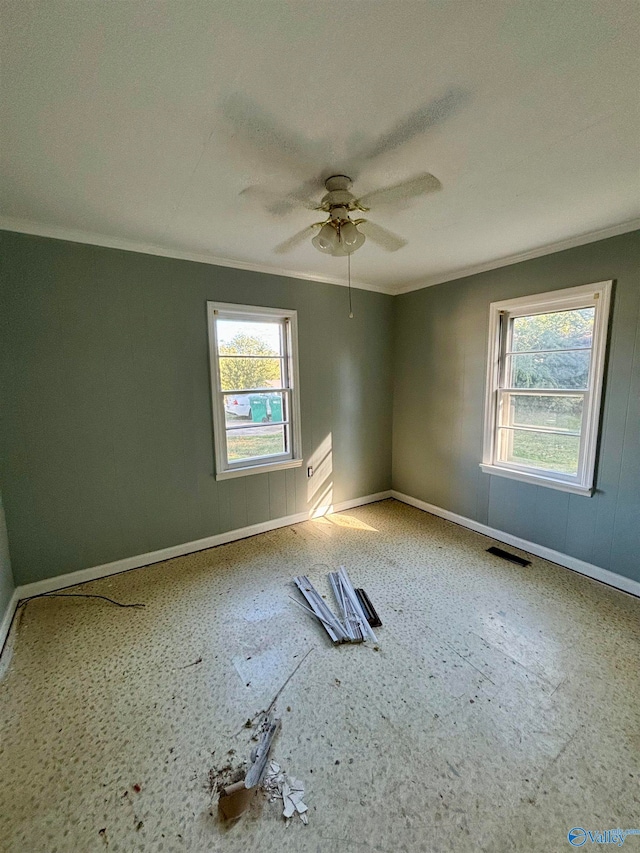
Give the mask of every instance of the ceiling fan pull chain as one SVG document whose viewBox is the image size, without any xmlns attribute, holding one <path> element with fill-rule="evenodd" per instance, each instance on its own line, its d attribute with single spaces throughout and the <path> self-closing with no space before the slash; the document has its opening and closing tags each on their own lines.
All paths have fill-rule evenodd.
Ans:
<svg viewBox="0 0 640 853">
<path fill-rule="evenodd" d="M 349 318 L 353 319 L 352 303 L 351 282 L 351 253 L 347 254 L 348 262 L 348 285 L 349 307 Z"/>
</svg>

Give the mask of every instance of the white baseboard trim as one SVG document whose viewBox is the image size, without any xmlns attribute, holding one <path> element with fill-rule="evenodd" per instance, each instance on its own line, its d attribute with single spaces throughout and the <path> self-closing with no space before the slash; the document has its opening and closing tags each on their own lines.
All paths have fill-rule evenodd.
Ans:
<svg viewBox="0 0 640 853">
<path fill-rule="evenodd" d="M 425 502 L 392 489 L 390 496 L 397 500 L 475 531 L 488 537 L 549 561 L 630 594 L 640 597 L 640 582 L 631 579 L 568 555 L 491 527 L 437 506 Z"/>
<path fill-rule="evenodd" d="M 348 500 L 335 504 L 321 505 L 308 514 L 308 518 L 317 518 L 331 513 L 344 511 L 353 508 L 375 502 L 377 502 L 391 498 L 392 494 L 391 490 L 377 493 L 365 497 Z"/>
<path fill-rule="evenodd" d="M 391 498 L 391 491 L 385 491 L 321 507 L 311 511 L 303 512 L 271 520 L 197 540 L 118 560 L 108 563 L 45 579 L 17 587 L 2 619 L 0 630 L 0 651 L 6 639 L 16 607 L 21 600 L 123 572 L 232 542 L 283 527 L 303 522 L 328 513 L 341 511 Z"/>
<path fill-rule="evenodd" d="M 4 613 L 0 622 L 0 653 L 1 653 L 8 635 L 16 609 L 20 599 L 19 589 L 15 589 L 7 605 Z"/>
</svg>

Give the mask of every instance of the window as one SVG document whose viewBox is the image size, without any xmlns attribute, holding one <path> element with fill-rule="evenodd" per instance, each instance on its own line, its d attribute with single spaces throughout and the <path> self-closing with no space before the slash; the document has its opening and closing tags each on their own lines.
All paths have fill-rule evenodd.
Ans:
<svg viewBox="0 0 640 853">
<path fill-rule="evenodd" d="M 301 452 L 297 353 L 297 316 L 295 311 L 208 302 L 208 313 L 216 474 L 218 480 L 254 473 L 281 469 L 302 465 Z"/>
<path fill-rule="evenodd" d="M 491 304 L 488 367 L 486 393 L 483 461 L 481 467 L 486 473 L 504 476 L 585 495 L 592 494 L 610 297 L 612 281 L 593 284 Z"/>
</svg>

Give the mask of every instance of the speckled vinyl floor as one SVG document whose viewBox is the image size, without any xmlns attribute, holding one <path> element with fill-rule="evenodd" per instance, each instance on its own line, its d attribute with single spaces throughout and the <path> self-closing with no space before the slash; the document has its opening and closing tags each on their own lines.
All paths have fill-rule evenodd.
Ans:
<svg viewBox="0 0 640 853">
<path fill-rule="evenodd" d="M 640 601 L 539 559 L 524 569 L 486 554 L 486 538 L 394 501 L 386 501 L 76 587 L 67 592 L 97 593 L 146 607 L 124 609 L 94 598 L 40 598 L 19 609 L 3 659 L 0 687 L 0 850 L 20 853 L 175 851 L 226 853 L 343 853 L 445 851 L 570 851 L 566 832 L 575 825 L 590 830 L 640 828 Z M 284 725 L 272 753 L 288 772 L 305 782 L 310 825 L 296 819 L 286 827 L 276 803 L 258 802 L 231 830 L 220 827 L 208 788 L 210 771 L 249 754 L 249 732 L 242 725 L 267 705 L 307 650 L 313 648 L 276 703 Z M 367 591 L 383 618 L 378 645 L 332 647 L 322 629 L 290 601 L 292 575 L 305 572 L 328 594 L 326 572 L 342 563 Z M 640 837 L 628 837 L 623 848 L 640 851 Z"/>
</svg>

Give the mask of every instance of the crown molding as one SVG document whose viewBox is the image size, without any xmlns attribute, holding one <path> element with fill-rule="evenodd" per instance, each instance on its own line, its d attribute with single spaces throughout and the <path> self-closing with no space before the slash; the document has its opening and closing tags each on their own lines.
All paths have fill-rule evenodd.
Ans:
<svg viewBox="0 0 640 853">
<path fill-rule="evenodd" d="M 400 284 L 389 291 L 394 295 L 398 295 L 448 282 L 540 257 L 634 231 L 640 229 L 640 217 L 623 223 L 587 233 L 561 241 L 473 266 L 458 269 L 445 274 L 427 277 Z"/>
<path fill-rule="evenodd" d="M 0 216 L 0 230 L 8 231 L 121 250 L 242 270 L 346 287 L 349 282 L 338 277 L 323 276 L 295 271 L 266 264 L 247 262 L 225 258 L 210 254 L 189 252 L 107 235 L 40 223 L 22 219 Z M 392 288 L 352 279 L 351 283 L 352 287 L 391 295 L 395 292 Z"/>
<path fill-rule="evenodd" d="M 26 234 L 152 255 L 297 279 L 346 287 L 348 282 L 338 277 L 322 276 L 294 271 L 265 264 L 253 263 L 224 258 L 209 254 L 188 252 L 95 233 L 44 224 L 22 219 L 0 216 L 0 229 Z M 395 296 L 467 277 L 580 246 L 640 229 L 640 217 L 623 223 L 587 233 L 561 241 L 468 267 L 460 268 L 441 275 L 430 276 L 395 285 L 379 285 L 352 279 L 351 287 Z"/>
</svg>

